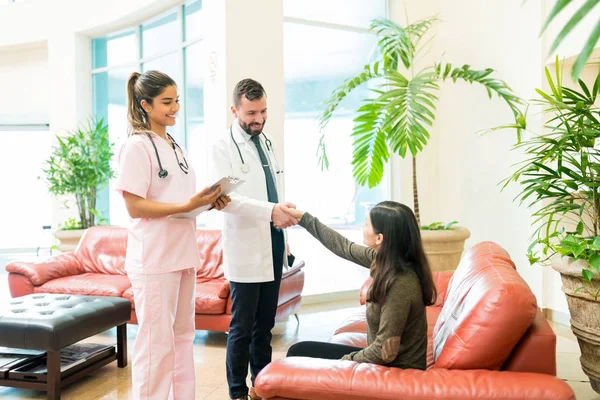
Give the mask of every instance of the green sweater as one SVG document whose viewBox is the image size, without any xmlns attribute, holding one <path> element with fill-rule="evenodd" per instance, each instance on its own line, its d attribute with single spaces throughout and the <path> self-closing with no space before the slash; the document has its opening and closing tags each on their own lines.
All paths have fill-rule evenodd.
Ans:
<svg viewBox="0 0 600 400">
<path fill-rule="evenodd" d="M 388 292 L 383 304 L 368 302 L 366 309 L 368 348 L 348 354 L 342 359 L 403 368 L 412 368 L 424 370 L 426 366 L 427 338 L 427 330 L 426 309 L 422 299 L 422 291 L 418 277 L 414 271 L 410 269 L 410 273 L 398 276 Z M 372 248 L 356 244 L 322 223 L 316 218 L 306 212 L 298 223 L 333 253 L 366 268 L 370 268 L 372 263 L 375 259 L 376 253 Z"/>
</svg>

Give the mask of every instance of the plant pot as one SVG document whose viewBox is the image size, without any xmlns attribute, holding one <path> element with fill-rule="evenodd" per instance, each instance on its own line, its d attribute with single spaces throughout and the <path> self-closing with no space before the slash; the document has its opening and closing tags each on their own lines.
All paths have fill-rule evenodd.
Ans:
<svg viewBox="0 0 600 400">
<path fill-rule="evenodd" d="M 571 318 L 570 322 L 573 333 L 577 338 L 581 353 L 580 361 L 583 371 L 590 379 L 590 383 L 594 391 L 600 394 L 600 302 L 583 290 L 577 291 L 582 285 L 582 268 L 589 264 L 583 260 L 575 260 L 570 257 L 555 258 L 552 264 L 552 268 L 561 274 L 562 282 L 562 289 L 566 297 Z M 596 291 L 600 288 L 600 278 L 595 274 L 592 284 Z"/>
<path fill-rule="evenodd" d="M 453 227 L 452 229 L 446 230 L 421 230 L 421 236 L 424 249 L 432 271 L 451 271 L 455 270 L 459 263 L 464 247 L 465 240 L 470 237 L 470 231 L 463 227 Z"/>
<path fill-rule="evenodd" d="M 59 230 L 55 231 L 54 235 L 59 241 L 57 248 L 62 252 L 73 251 L 75 250 L 81 238 L 86 230 L 84 229 L 79 229 L 75 230 Z"/>
</svg>

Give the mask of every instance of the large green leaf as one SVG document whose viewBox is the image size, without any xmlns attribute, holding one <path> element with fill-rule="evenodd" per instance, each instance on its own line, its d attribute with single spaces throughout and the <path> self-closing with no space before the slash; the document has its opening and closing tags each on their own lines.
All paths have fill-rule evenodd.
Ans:
<svg viewBox="0 0 600 400">
<path fill-rule="evenodd" d="M 582 5 L 580 1 L 579 9 L 569 18 L 555 38 L 550 48 L 549 53 L 553 53 L 564 40 L 581 21 L 586 15 L 590 14 L 595 7 L 600 3 L 600 0 L 586 0 Z M 590 34 L 578 56 L 571 72 L 572 77 L 576 80 L 578 79 L 600 37 L 600 21 L 598 21 Z M 550 24 L 565 8 L 573 0 L 557 0 L 554 5 L 543 26 L 541 32 L 545 32 Z"/>
<path fill-rule="evenodd" d="M 384 124 L 389 128 L 388 142 L 393 152 L 405 157 L 408 149 L 414 157 L 426 144 L 430 135 L 426 126 L 431 126 L 435 117 L 435 103 L 438 97 L 435 93 L 439 88 L 437 82 L 437 75 L 428 70 L 424 70 L 411 80 L 407 80 L 398 72 L 391 72 L 389 93 L 393 93 L 394 97 L 386 97 L 388 104 L 386 108 L 390 116 Z"/>
<path fill-rule="evenodd" d="M 387 132 L 384 126 L 386 118 L 386 114 L 384 110 L 387 102 L 378 100 L 369 101 L 359 109 L 358 117 L 354 121 L 360 121 L 355 124 L 352 135 L 354 139 L 353 145 L 354 147 L 352 165 L 353 163 L 353 173 L 356 180 L 360 185 L 368 184 L 369 187 L 373 187 L 380 183 L 383 176 L 385 163 L 389 160 L 389 154 L 386 142 Z"/>
<path fill-rule="evenodd" d="M 386 70 L 380 61 L 374 63 L 365 65 L 362 72 L 356 76 L 345 80 L 340 86 L 333 91 L 329 98 L 324 101 L 325 108 L 319 118 L 319 129 L 321 133 L 318 146 L 317 155 L 321 169 L 327 169 L 329 165 L 327 154 L 324 130 L 341 101 L 355 89 L 362 84 L 385 75 Z"/>
</svg>

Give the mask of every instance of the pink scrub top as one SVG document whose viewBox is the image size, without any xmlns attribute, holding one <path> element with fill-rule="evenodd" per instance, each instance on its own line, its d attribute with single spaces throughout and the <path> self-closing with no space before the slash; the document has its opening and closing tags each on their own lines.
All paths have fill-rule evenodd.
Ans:
<svg viewBox="0 0 600 400">
<path fill-rule="evenodd" d="M 121 193 L 125 191 L 152 201 L 166 203 L 184 203 L 196 192 L 195 174 L 188 162 L 189 168 L 187 175 L 180 169 L 173 148 L 166 141 L 155 134 L 151 133 L 158 151 L 162 167 L 168 171 L 167 178 L 159 178 L 159 167 L 155 151 L 147 134 L 139 133 L 129 137 L 121 149 L 119 156 L 119 171 L 115 189 Z M 196 268 L 201 264 L 196 239 L 196 219 L 163 218 L 131 218 L 128 233 L 128 240 L 125 265 L 126 272 L 132 274 L 162 274 L 190 268 Z M 176 146 L 177 155 L 181 163 L 187 155 Z"/>
</svg>

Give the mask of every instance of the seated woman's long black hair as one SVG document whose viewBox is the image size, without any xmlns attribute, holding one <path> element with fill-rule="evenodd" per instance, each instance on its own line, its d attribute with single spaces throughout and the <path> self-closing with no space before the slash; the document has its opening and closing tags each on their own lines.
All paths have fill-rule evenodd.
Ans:
<svg viewBox="0 0 600 400">
<path fill-rule="evenodd" d="M 419 226 L 415 216 L 411 209 L 404 205 L 393 201 L 382 201 L 372 208 L 369 215 L 374 232 L 383 235 L 383 242 L 377 253 L 371 272 L 373 280 L 367 296 L 367 301 L 383 304 L 388 291 L 398 276 L 405 274 L 411 269 L 415 271 L 421 284 L 424 305 L 431 305 L 435 303 L 437 296 L 437 292 L 433 280 L 431 271 L 423 249 Z"/>
</svg>

